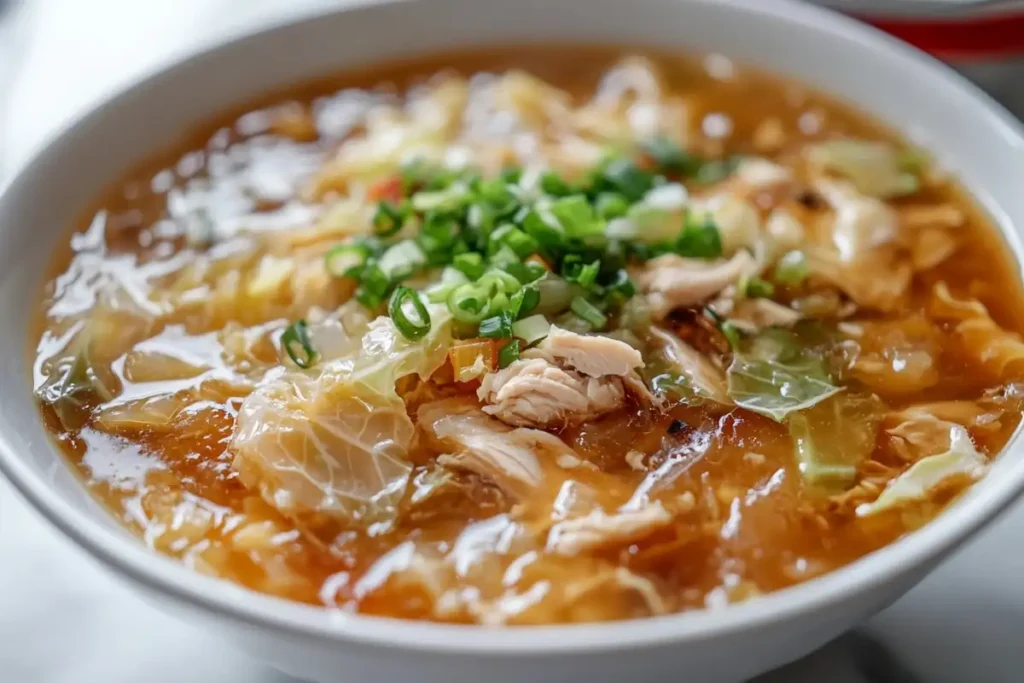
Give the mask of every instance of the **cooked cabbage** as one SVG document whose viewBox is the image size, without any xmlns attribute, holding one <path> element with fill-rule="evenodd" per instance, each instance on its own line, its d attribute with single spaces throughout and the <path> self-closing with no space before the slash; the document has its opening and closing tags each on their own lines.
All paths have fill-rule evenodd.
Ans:
<svg viewBox="0 0 1024 683">
<path fill-rule="evenodd" d="M 320 515 L 363 526 L 392 523 L 413 467 L 406 459 L 415 428 L 395 387 L 397 379 L 414 374 L 426 379 L 444 363 L 450 342 L 450 317 L 445 306 L 431 306 L 432 331 L 415 343 L 407 340 L 398 332 L 390 318 L 380 317 L 371 323 L 358 352 L 322 364 L 310 372 L 296 370 L 274 374 L 242 402 L 231 447 L 235 454 L 233 465 L 245 485 L 254 490 L 281 513 L 300 521 Z"/>
<path fill-rule="evenodd" d="M 810 146 L 806 152 L 809 161 L 814 165 L 847 178 L 864 194 L 885 199 L 912 194 L 918 191 L 920 184 L 917 177 L 904 169 L 900 153 L 889 143 L 847 139 L 834 139 Z"/>
<path fill-rule="evenodd" d="M 846 391 L 832 396 L 804 412 L 790 415 L 788 421 L 790 434 L 794 441 L 800 471 L 805 480 L 812 485 L 827 487 L 842 487 L 854 481 L 858 466 L 873 452 L 885 407 L 876 395 Z"/>
<path fill-rule="evenodd" d="M 810 408 L 842 390 L 834 384 L 821 357 L 813 349 L 805 348 L 797 336 L 784 330 L 769 329 L 745 343 L 743 347 L 735 352 L 733 361 L 728 370 L 728 390 L 731 397 L 739 406 L 781 422 L 793 413 Z"/>
<path fill-rule="evenodd" d="M 984 456 L 978 452 L 965 428 L 951 423 L 944 423 L 948 426 L 946 451 L 922 458 L 889 484 L 874 502 L 859 505 L 855 511 L 860 518 L 895 508 L 905 504 L 926 499 L 931 492 L 944 483 L 955 478 L 963 478 L 973 481 L 980 479 L 986 471 L 988 464 Z"/>
</svg>

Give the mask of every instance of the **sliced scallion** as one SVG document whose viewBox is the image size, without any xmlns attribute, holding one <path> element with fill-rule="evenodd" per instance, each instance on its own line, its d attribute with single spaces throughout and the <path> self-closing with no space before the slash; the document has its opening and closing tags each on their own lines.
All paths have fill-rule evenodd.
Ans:
<svg viewBox="0 0 1024 683">
<path fill-rule="evenodd" d="M 776 265 L 774 272 L 774 280 L 780 284 L 787 286 L 797 286 L 803 283 L 809 274 L 809 267 L 805 253 L 795 250 L 787 253 L 781 257 Z"/>
<path fill-rule="evenodd" d="M 722 256 L 723 250 L 720 233 L 709 214 L 699 217 L 688 211 L 684 221 L 684 227 L 676 245 L 677 252 L 682 256 L 696 258 L 717 258 Z"/>
<path fill-rule="evenodd" d="M 446 304 L 455 319 L 461 323 L 474 324 L 478 323 L 488 315 L 491 293 L 487 287 L 474 282 L 456 287 L 450 292 Z"/>
<path fill-rule="evenodd" d="M 284 330 L 281 336 L 281 345 L 289 357 L 299 368 L 307 369 L 313 366 L 318 358 L 318 354 L 313 347 L 310 339 L 308 326 L 305 320 L 298 320 Z"/>
<path fill-rule="evenodd" d="M 402 208 L 389 201 L 380 201 L 372 221 L 375 234 L 380 237 L 385 238 L 390 237 L 396 234 L 402 229 L 406 216 L 406 211 Z"/>
<path fill-rule="evenodd" d="M 575 296 L 570 303 L 570 310 L 589 325 L 593 330 L 601 330 L 607 325 L 608 317 L 590 301 L 581 296 Z"/>
<path fill-rule="evenodd" d="M 499 350 L 498 357 L 498 364 L 500 369 L 504 369 L 520 358 L 521 346 L 519 339 L 513 339 Z"/>
<path fill-rule="evenodd" d="M 325 254 L 325 268 L 332 277 L 355 277 L 370 255 L 370 250 L 363 245 L 355 244 L 344 244 L 333 248 Z"/>
<path fill-rule="evenodd" d="M 484 319 L 480 322 L 478 334 L 482 337 L 489 338 L 509 338 L 513 336 L 512 329 L 513 319 L 510 311 L 503 311 L 495 315 Z"/>
<path fill-rule="evenodd" d="M 431 327 L 431 320 L 428 310 L 416 291 L 406 286 L 399 285 L 394 291 L 389 302 L 388 312 L 399 332 L 408 340 L 415 341 L 425 336 Z"/>
</svg>

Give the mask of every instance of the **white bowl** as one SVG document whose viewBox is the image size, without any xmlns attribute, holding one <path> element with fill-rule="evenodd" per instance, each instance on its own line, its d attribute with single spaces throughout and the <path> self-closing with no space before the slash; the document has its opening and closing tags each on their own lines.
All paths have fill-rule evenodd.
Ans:
<svg viewBox="0 0 1024 683">
<path fill-rule="evenodd" d="M 420 0 L 333 11 L 236 40 L 195 56 L 136 84 L 80 119 L 45 147 L 0 197 L 0 348 L 0 467 L 32 504 L 65 534 L 147 596 L 245 646 L 279 668 L 305 678 L 349 683 L 566 681 L 681 680 L 695 683 L 742 680 L 806 654 L 891 602 L 915 584 L 945 556 L 1010 503 L 1024 485 L 1024 453 L 1014 441 L 983 480 L 931 525 L 826 577 L 724 610 L 609 624 L 500 630 L 427 624 L 341 614 L 268 597 L 196 573 L 148 549 L 93 500 L 46 436 L 31 393 L 30 324 L 54 246 L 66 239 L 66 228 L 102 188 L 141 160 L 178 139 L 194 125 L 235 104 L 296 81 L 388 57 L 470 45 L 555 41 L 606 42 L 719 52 L 833 92 L 898 127 L 937 152 L 993 216 L 1020 259 L 1019 226 L 1024 225 L 1024 140 L 1017 122 L 973 86 L 929 58 L 870 29 L 813 7 L 784 0 Z"/>
</svg>

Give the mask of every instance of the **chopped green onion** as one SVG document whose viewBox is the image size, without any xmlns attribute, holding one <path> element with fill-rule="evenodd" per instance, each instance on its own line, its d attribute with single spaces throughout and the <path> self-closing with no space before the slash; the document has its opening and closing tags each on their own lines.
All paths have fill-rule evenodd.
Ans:
<svg viewBox="0 0 1024 683">
<path fill-rule="evenodd" d="M 614 280 L 607 286 L 606 292 L 610 298 L 617 298 L 623 301 L 630 299 L 636 294 L 636 286 L 630 278 L 626 270 L 622 269 L 615 272 Z"/>
<path fill-rule="evenodd" d="M 470 281 L 464 273 L 452 267 L 447 267 L 442 270 L 440 282 L 430 287 L 424 291 L 428 299 L 432 303 L 441 303 L 446 302 L 448 297 L 453 289 Z"/>
<path fill-rule="evenodd" d="M 573 187 L 554 171 L 549 170 L 542 173 L 540 180 L 540 187 L 545 194 L 558 197 L 570 195 L 577 191 Z"/>
<path fill-rule="evenodd" d="M 523 284 L 528 284 L 536 281 L 542 277 L 548 272 L 546 268 L 539 263 L 533 262 L 523 262 L 521 263 L 509 263 L 502 266 L 504 271 L 512 275 Z"/>
<path fill-rule="evenodd" d="M 522 284 L 516 277 L 509 273 L 495 268 L 491 268 L 478 281 L 479 285 L 487 288 L 494 293 L 501 292 L 507 294 L 511 294 L 517 291 L 521 288 Z"/>
<path fill-rule="evenodd" d="M 480 322 L 478 332 L 479 336 L 487 338 L 508 338 L 512 337 L 512 327 L 513 321 L 511 311 L 502 311 L 496 315 L 484 319 Z"/>
<path fill-rule="evenodd" d="M 644 150 L 653 160 L 661 172 L 692 176 L 699 172 L 702 163 L 700 159 L 684 150 L 681 146 L 674 141 L 665 137 L 656 137 L 643 145 Z"/>
<path fill-rule="evenodd" d="M 521 260 L 512 248 L 502 244 L 489 258 L 490 264 L 496 268 L 507 269 L 515 264 L 521 263 Z"/>
<path fill-rule="evenodd" d="M 724 318 L 715 311 L 710 306 L 706 306 L 703 310 L 706 316 L 713 321 L 716 327 L 726 339 L 732 349 L 737 349 L 742 341 L 742 332 L 731 322 Z"/>
<path fill-rule="evenodd" d="M 305 320 L 300 319 L 285 329 L 281 336 L 281 345 L 291 360 L 301 369 L 307 369 L 313 366 L 318 358 L 318 354 L 311 344 L 308 326 Z"/>
<path fill-rule="evenodd" d="M 500 175 L 502 181 L 508 184 L 515 184 L 519 182 L 523 173 L 523 169 L 518 167 L 508 167 L 503 169 Z"/>
<path fill-rule="evenodd" d="M 627 200 L 634 202 L 638 201 L 654 186 L 654 175 L 642 169 L 633 161 L 627 158 L 619 158 L 611 161 L 604 167 L 601 173 L 601 179 L 607 186 L 625 196 Z"/>
<path fill-rule="evenodd" d="M 535 253 L 539 248 L 538 242 L 532 237 L 510 223 L 500 226 L 491 234 L 488 249 L 492 255 L 503 247 L 508 247 L 514 252 L 518 259 L 523 259 Z"/>
<path fill-rule="evenodd" d="M 482 257 L 479 253 L 471 252 L 457 254 L 453 260 L 453 266 L 464 274 L 471 280 L 475 280 L 482 276 L 486 268 Z"/>
<path fill-rule="evenodd" d="M 509 300 L 510 311 L 515 319 L 519 319 L 533 311 L 539 303 L 540 295 L 536 287 L 532 286 L 527 286 L 514 293 Z"/>
<path fill-rule="evenodd" d="M 491 295 L 488 287 L 475 283 L 468 283 L 455 287 L 450 293 L 446 303 L 449 310 L 457 321 L 469 324 L 479 323 L 488 314 Z"/>
<path fill-rule="evenodd" d="M 381 257 L 378 265 L 381 271 L 392 281 L 406 279 L 428 263 L 426 252 L 413 240 L 404 240 L 387 249 Z"/>
<path fill-rule="evenodd" d="M 428 311 L 416 291 L 406 286 L 400 286 L 396 288 L 389 301 L 388 312 L 399 332 L 408 340 L 415 341 L 425 336 L 431 327 L 431 319 Z M 407 311 L 407 304 L 411 307 L 412 311 Z M 411 319 L 409 315 L 410 312 L 414 314 Z"/>
<path fill-rule="evenodd" d="M 774 270 L 774 278 L 776 282 L 788 286 L 797 286 L 803 283 L 809 274 L 809 267 L 806 256 L 803 252 L 794 250 L 787 253 L 780 258 Z"/>
<path fill-rule="evenodd" d="M 498 364 L 500 369 L 504 369 L 520 358 L 520 339 L 513 339 L 500 349 L 498 355 Z"/>
<path fill-rule="evenodd" d="M 770 298 L 774 295 L 775 289 L 772 283 L 755 276 L 748 279 L 740 285 L 743 296 L 750 298 Z"/>
<path fill-rule="evenodd" d="M 739 164 L 741 159 L 735 156 L 727 159 L 712 160 L 706 161 L 702 164 L 696 174 L 695 179 L 698 183 L 707 185 L 714 184 L 726 179 L 735 171 Z"/>
<path fill-rule="evenodd" d="M 697 258 L 716 258 L 721 256 L 723 252 L 721 237 L 718 229 L 710 215 L 705 215 L 701 220 L 688 211 L 684 221 L 684 227 L 676 245 L 676 250 L 681 256 Z"/>
<path fill-rule="evenodd" d="M 570 310 L 589 325 L 593 329 L 598 330 L 602 329 L 607 325 L 608 319 L 606 315 L 591 302 L 581 296 L 577 296 L 572 299 L 570 306 Z"/>
<path fill-rule="evenodd" d="M 375 234 L 380 237 L 385 238 L 390 237 L 398 233 L 403 227 L 406 217 L 407 212 L 404 207 L 399 207 L 389 201 L 380 201 L 372 221 Z"/>
<path fill-rule="evenodd" d="M 391 284 L 391 280 L 377 264 L 368 264 L 361 271 L 359 279 L 360 284 L 356 292 L 356 299 L 369 309 L 376 309 L 382 302 Z"/>
<path fill-rule="evenodd" d="M 582 238 L 604 232 L 604 222 L 597 218 L 591 205 L 585 195 L 572 195 L 558 200 L 551 205 L 551 213 L 558 221 L 566 236 L 576 238 Z"/>
<path fill-rule="evenodd" d="M 621 194 L 613 192 L 603 192 L 597 198 L 595 204 L 595 208 L 598 215 L 605 220 L 611 220 L 616 218 L 620 218 L 626 215 L 630 207 L 630 202 Z"/>
<path fill-rule="evenodd" d="M 357 277 L 358 273 L 369 257 L 371 252 L 366 246 L 359 244 L 345 244 L 334 247 L 325 254 L 325 268 L 332 277 Z"/>
<path fill-rule="evenodd" d="M 512 327 L 513 335 L 524 340 L 527 345 L 531 345 L 539 341 L 548 335 L 550 330 L 551 325 L 545 316 L 537 314 L 522 319 L 514 323 Z"/>
<path fill-rule="evenodd" d="M 450 213 L 457 212 L 465 206 L 471 198 L 468 187 L 462 183 L 453 183 L 444 189 L 436 191 L 421 191 L 413 195 L 411 199 L 411 205 L 414 210 L 421 213 L 431 211 L 443 213 Z"/>
<path fill-rule="evenodd" d="M 527 214 L 522 223 L 523 230 L 531 237 L 549 254 L 557 254 L 564 250 L 566 243 L 566 236 L 559 223 L 549 211 L 541 211 L 534 209 Z"/>
</svg>

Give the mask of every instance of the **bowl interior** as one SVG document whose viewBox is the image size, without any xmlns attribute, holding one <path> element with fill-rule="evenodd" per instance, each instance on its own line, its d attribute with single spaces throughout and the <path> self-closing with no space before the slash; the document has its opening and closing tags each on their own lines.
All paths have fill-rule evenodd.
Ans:
<svg viewBox="0 0 1024 683">
<path fill-rule="evenodd" d="M 498 43 L 553 42 L 601 42 L 723 54 L 802 81 L 852 102 L 935 151 L 990 213 L 1020 260 L 1019 226 L 1024 224 L 1024 193 L 1020 192 L 1024 141 L 1011 118 L 971 86 L 909 48 L 836 16 L 787 0 L 520 0 L 514 3 L 479 0 L 419 0 L 330 13 L 233 41 L 155 75 L 85 116 L 48 145 L 0 197 L 0 308 L 4 313 L 0 342 L 7 351 L 0 358 L 0 466 L 45 515 L 95 554 L 157 588 L 246 619 L 265 620 L 326 635 L 359 631 L 363 637 L 387 639 L 396 629 L 415 628 L 423 647 L 560 647 L 627 644 L 635 638 L 674 638 L 758 623 L 829 600 L 829 596 L 885 580 L 888 573 L 932 559 L 1008 503 L 1024 481 L 1024 452 L 1012 443 L 987 477 L 936 523 L 902 541 L 828 577 L 724 612 L 671 617 L 659 629 L 639 622 L 629 627 L 573 627 L 554 644 L 542 634 L 463 632 L 456 643 L 439 628 L 329 617 L 320 611 L 261 596 L 199 576 L 149 552 L 94 501 L 48 441 L 32 397 L 31 324 L 54 247 L 104 186 L 217 112 L 288 84 L 374 61 L 425 52 Z"/>
</svg>

